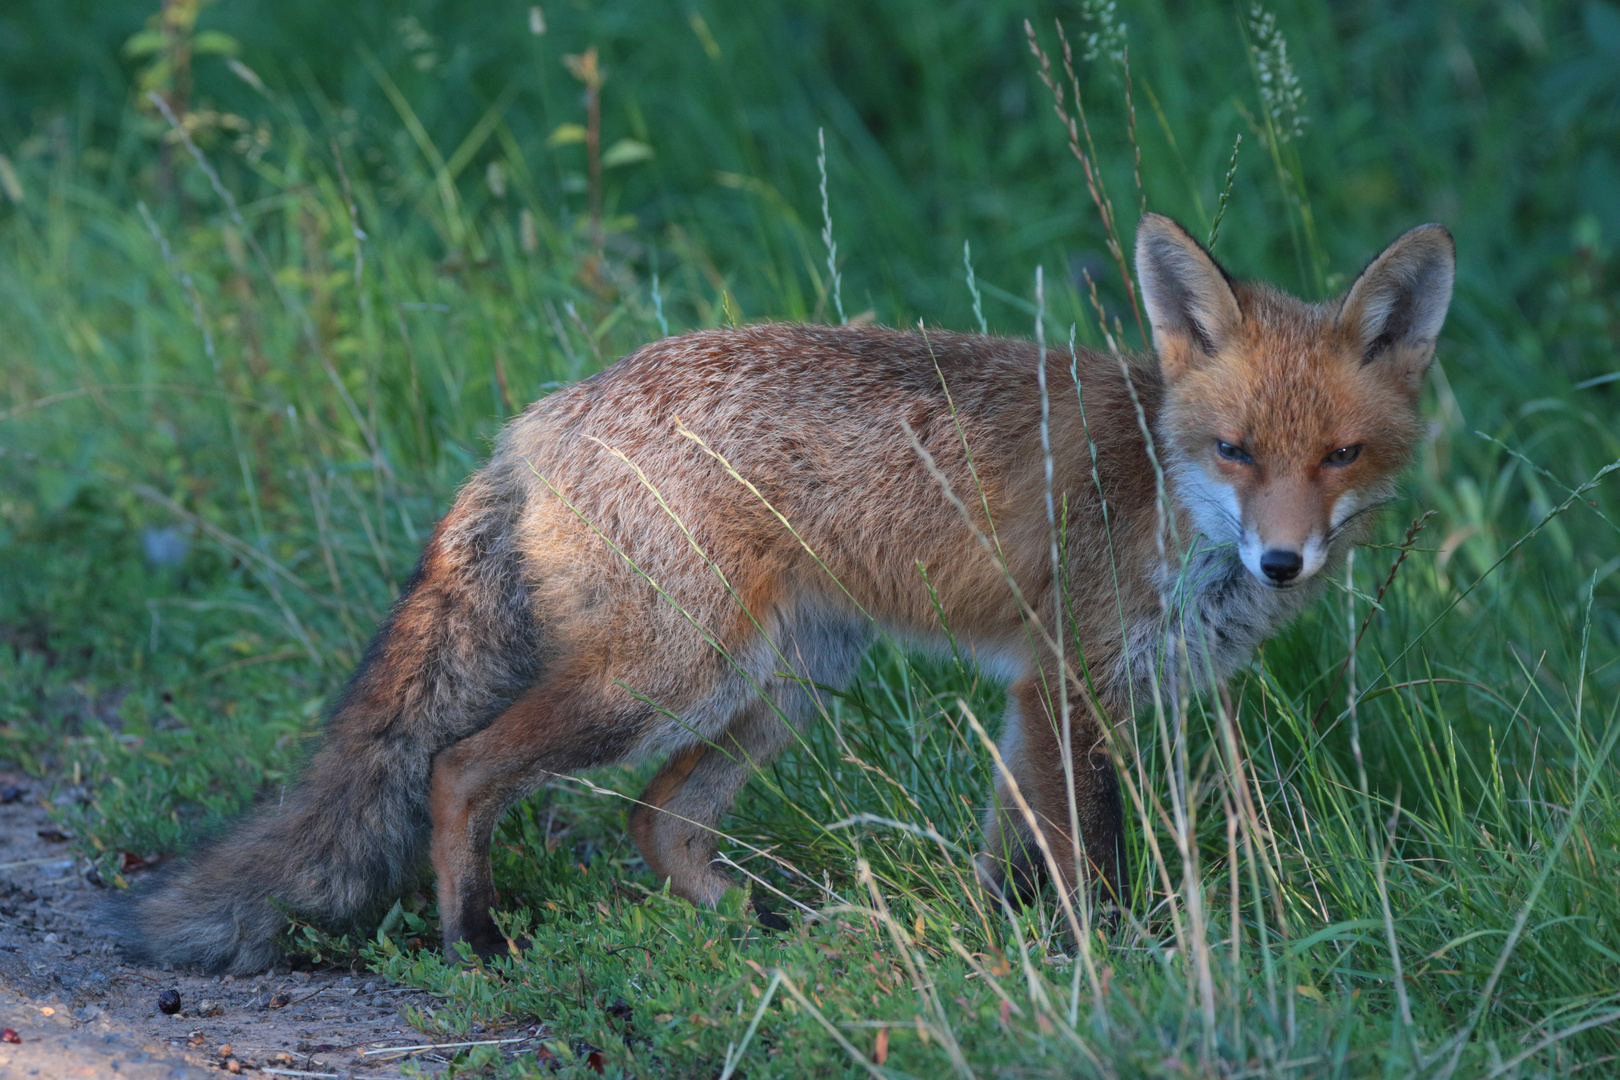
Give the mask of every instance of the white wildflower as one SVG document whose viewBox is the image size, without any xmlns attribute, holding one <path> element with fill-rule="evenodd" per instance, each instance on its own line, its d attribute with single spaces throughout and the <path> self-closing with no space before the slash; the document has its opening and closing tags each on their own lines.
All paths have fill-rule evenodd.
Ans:
<svg viewBox="0 0 1620 1080">
<path fill-rule="evenodd" d="M 1116 63 L 1123 63 L 1127 44 L 1125 25 L 1119 19 L 1116 0 L 1083 0 L 1081 7 L 1083 17 L 1088 27 L 1088 32 L 1084 37 L 1085 46 L 1084 59 L 1089 62 L 1102 58 L 1106 58 Z"/>
<path fill-rule="evenodd" d="M 1251 50 L 1259 79 L 1261 103 L 1270 118 L 1278 140 L 1284 143 L 1302 135 L 1309 119 L 1303 110 L 1305 95 L 1288 57 L 1287 42 L 1277 25 L 1275 15 L 1257 4 L 1250 11 Z"/>
</svg>

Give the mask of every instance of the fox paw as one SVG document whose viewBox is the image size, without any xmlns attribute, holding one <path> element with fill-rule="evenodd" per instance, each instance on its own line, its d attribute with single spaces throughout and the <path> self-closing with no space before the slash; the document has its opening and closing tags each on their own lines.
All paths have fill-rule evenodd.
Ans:
<svg viewBox="0 0 1620 1080">
<path fill-rule="evenodd" d="M 765 930 L 773 932 L 782 932 L 790 929 L 791 925 L 788 921 L 778 914 L 765 902 L 757 897 L 752 900 L 752 904 L 758 924 Z"/>
</svg>

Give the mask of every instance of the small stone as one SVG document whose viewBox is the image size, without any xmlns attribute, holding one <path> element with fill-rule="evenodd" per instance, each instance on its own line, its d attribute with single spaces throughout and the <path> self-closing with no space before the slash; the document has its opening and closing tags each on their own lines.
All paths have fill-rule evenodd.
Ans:
<svg viewBox="0 0 1620 1080">
<path fill-rule="evenodd" d="M 43 941 L 48 944 L 55 944 L 59 942 L 59 938 L 57 934 L 53 933 L 48 933 L 44 935 Z"/>
<path fill-rule="evenodd" d="M 369 994 L 373 994 L 377 992 L 378 988 L 378 984 L 374 981 L 368 981 L 361 988 L 364 993 Z"/>
<path fill-rule="evenodd" d="M 219 1002 L 212 1000 L 204 1000 L 199 1002 L 194 1011 L 194 1015 L 201 1017 L 210 1017 L 218 1015 L 222 1012 L 222 1007 Z"/>
<path fill-rule="evenodd" d="M 18 1033 L 14 1029 L 8 1028 L 4 1028 L 0 1033 L 0 1042 L 12 1044 L 20 1044 L 22 1040 Z"/>
<path fill-rule="evenodd" d="M 291 1003 L 292 999 L 290 994 L 286 991 L 280 991 L 271 996 L 267 1004 L 268 1008 L 273 1009 L 278 1009 L 286 1006 Z"/>
<path fill-rule="evenodd" d="M 163 1014 L 173 1016 L 181 1010 L 182 1004 L 181 996 L 178 990 L 173 988 L 162 991 L 159 995 L 157 1001 L 157 1007 Z"/>
</svg>

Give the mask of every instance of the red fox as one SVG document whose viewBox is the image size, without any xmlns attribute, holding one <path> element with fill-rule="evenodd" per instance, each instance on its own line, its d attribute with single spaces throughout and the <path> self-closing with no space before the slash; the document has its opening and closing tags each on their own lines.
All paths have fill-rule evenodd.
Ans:
<svg viewBox="0 0 1620 1080">
<path fill-rule="evenodd" d="M 1419 390 L 1452 294 L 1455 248 L 1444 227 L 1424 224 L 1395 240 L 1337 300 L 1307 304 L 1266 285 L 1237 283 L 1171 219 L 1149 213 L 1140 223 L 1134 256 L 1156 357 L 1042 350 L 1028 341 L 962 334 L 776 324 L 698 332 L 646 345 L 591 378 L 541 399 L 512 421 L 433 533 L 408 584 L 332 709 L 322 744 L 296 787 L 148 887 L 127 895 L 119 921 L 127 949 L 151 959 L 247 974 L 275 963 L 284 909 L 327 923 L 360 917 L 404 887 L 430 857 L 447 952 L 463 941 L 482 954 L 507 947 L 492 917 L 491 834 L 505 811 L 552 776 L 649 755 L 668 756 L 630 814 L 630 830 L 652 873 L 693 904 L 714 905 L 734 880 L 716 867 L 715 829 L 741 788 L 817 711 L 820 688 L 845 685 L 877 633 L 926 644 L 950 634 L 1011 683 L 1000 752 L 1006 765 L 986 815 L 981 874 L 988 886 L 1028 889 L 1054 864 L 1064 889 L 1123 887 L 1123 812 L 1107 738 L 1160 678 L 1219 679 L 1308 602 L 1394 486 L 1420 439 Z M 1066 519 L 1057 559 L 1046 500 L 1050 490 Z M 1071 701 L 1070 745 L 1062 745 L 1055 692 Z M 1030 645 L 1035 622 L 1070 655 Z M 1043 863 L 1031 819 L 1056 857 Z M 1063 591 L 1065 628 L 1051 632 Z"/>
</svg>

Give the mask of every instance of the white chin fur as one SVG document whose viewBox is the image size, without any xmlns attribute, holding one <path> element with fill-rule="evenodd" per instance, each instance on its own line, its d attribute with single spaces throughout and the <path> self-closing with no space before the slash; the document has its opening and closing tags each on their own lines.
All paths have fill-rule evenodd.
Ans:
<svg viewBox="0 0 1620 1080">
<path fill-rule="evenodd" d="M 1209 475 L 1202 467 L 1195 464 L 1180 464 L 1170 470 L 1176 498 L 1187 510 L 1196 529 L 1215 544 L 1237 543 L 1240 539 L 1242 512 L 1235 490 L 1229 485 Z"/>
</svg>

